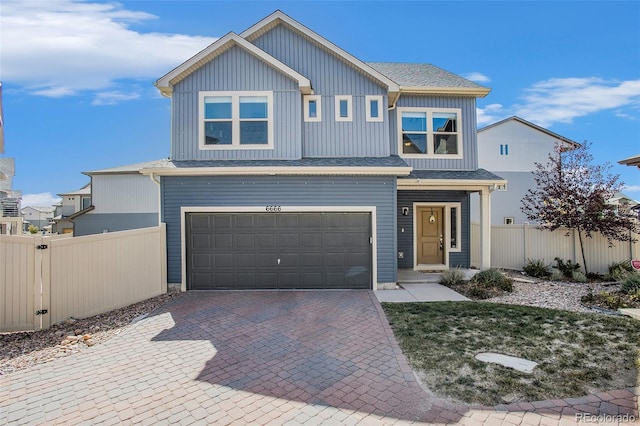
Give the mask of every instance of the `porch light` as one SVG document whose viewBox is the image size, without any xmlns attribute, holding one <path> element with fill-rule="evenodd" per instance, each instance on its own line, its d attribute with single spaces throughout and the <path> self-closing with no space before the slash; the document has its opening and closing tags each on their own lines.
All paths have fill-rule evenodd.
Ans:
<svg viewBox="0 0 640 426">
<path fill-rule="evenodd" d="M 436 219 L 433 213 L 433 209 L 431 209 L 430 218 L 429 216 L 429 221 L 432 225 L 433 224 L 436 222 Z"/>
</svg>

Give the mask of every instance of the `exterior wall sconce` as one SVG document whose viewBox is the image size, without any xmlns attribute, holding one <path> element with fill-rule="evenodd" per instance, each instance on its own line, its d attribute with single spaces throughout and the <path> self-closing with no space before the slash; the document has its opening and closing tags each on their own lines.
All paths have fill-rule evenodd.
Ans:
<svg viewBox="0 0 640 426">
<path fill-rule="evenodd" d="M 431 213 L 429 218 L 429 222 L 432 224 L 434 224 L 436 222 L 436 218 L 435 217 L 432 209 L 431 208 Z"/>
<path fill-rule="evenodd" d="M 407 207 L 402 207 L 402 215 L 404 216 L 408 216 L 409 212 L 409 208 Z"/>
</svg>

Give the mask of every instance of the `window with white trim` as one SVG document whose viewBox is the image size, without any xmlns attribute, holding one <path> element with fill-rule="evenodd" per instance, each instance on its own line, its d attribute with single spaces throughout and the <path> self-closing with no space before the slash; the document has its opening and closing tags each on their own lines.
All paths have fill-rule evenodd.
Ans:
<svg viewBox="0 0 640 426">
<path fill-rule="evenodd" d="M 382 112 L 383 104 L 383 97 L 378 95 L 374 96 L 365 96 L 366 108 L 366 121 L 371 122 L 383 122 L 383 110 Z"/>
<path fill-rule="evenodd" d="M 199 100 L 200 120 L 200 149 L 264 149 L 273 147 L 273 107 L 272 92 L 200 92 Z"/>
<path fill-rule="evenodd" d="M 320 122 L 322 114 L 321 113 L 321 95 L 304 95 L 304 122 Z"/>
<path fill-rule="evenodd" d="M 335 97 L 335 120 L 343 122 L 352 121 L 352 97 L 349 95 L 339 95 Z"/>
<path fill-rule="evenodd" d="M 399 136 L 399 152 L 402 157 L 462 158 L 462 136 L 460 128 L 461 110 L 456 108 L 425 108 L 404 107 L 398 108 Z"/>
</svg>

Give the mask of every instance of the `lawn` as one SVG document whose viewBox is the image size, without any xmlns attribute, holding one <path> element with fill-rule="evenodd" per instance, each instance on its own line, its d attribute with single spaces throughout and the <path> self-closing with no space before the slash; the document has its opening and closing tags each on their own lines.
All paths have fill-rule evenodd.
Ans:
<svg viewBox="0 0 640 426">
<path fill-rule="evenodd" d="M 397 339 L 405 355 L 426 386 L 437 395 L 449 397 L 465 402 L 492 405 L 507 403 L 582 396 L 593 393 L 638 385 L 638 368 L 640 364 L 640 321 L 624 317 L 580 313 L 515 305 L 469 302 L 432 302 L 428 303 L 383 303 L 383 307 Z M 481 352 L 495 352 L 523 358 L 540 363 L 532 374 L 522 373 L 509 368 L 476 360 L 474 356 Z"/>
</svg>

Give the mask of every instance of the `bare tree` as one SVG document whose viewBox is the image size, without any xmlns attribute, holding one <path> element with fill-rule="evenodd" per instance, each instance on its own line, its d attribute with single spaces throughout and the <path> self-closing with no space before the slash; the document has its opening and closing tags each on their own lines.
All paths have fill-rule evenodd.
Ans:
<svg viewBox="0 0 640 426">
<path fill-rule="evenodd" d="M 577 230 L 585 273 L 588 273 L 584 249 L 584 237 L 591 237 L 595 233 L 599 233 L 606 237 L 611 248 L 613 241 L 635 241 L 632 232 L 640 232 L 640 226 L 636 216 L 627 211 L 622 211 L 614 205 L 607 203 L 623 186 L 619 176 L 610 173 L 611 165 L 607 163 L 600 165 L 593 164 L 593 156 L 589 153 L 590 143 L 586 142 L 572 150 L 563 150 L 559 144 L 550 155 L 546 164 L 535 163 L 534 177 L 536 184 L 536 189 L 529 189 L 522 201 L 521 211 L 532 221 L 538 222 L 538 228 L 552 231 L 564 227 Z"/>
</svg>

